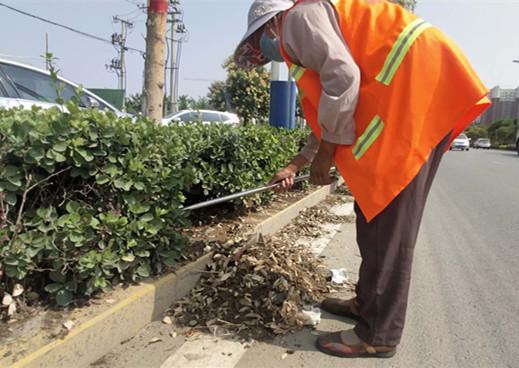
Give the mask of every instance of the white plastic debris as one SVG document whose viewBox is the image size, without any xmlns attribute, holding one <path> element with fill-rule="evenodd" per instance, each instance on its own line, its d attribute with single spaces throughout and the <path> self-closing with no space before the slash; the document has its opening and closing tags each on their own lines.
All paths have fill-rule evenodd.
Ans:
<svg viewBox="0 0 519 368">
<path fill-rule="evenodd" d="M 72 320 L 69 320 L 64 323 L 63 324 L 64 327 L 69 331 L 73 328 L 75 324 L 74 323 Z"/>
<path fill-rule="evenodd" d="M 165 316 L 162 320 L 163 323 L 169 325 L 173 324 L 172 323 L 172 319 L 168 316 Z"/>
<path fill-rule="evenodd" d="M 10 317 L 15 313 L 17 309 L 16 306 L 16 302 L 15 304 L 14 302 L 9 305 L 7 313 L 8 317 Z"/>
<path fill-rule="evenodd" d="M 16 284 L 15 283 L 12 294 L 14 298 L 20 295 L 24 292 L 24 289 L 22 285 L 20 284 Z"/>
<path fill-rule="evenodd" d="M 159 342 L 163 341 L 162 340 L 161 338 L 157 337 L 153 337 L 148 343 L 148 345 L 153 344 Z"/>
<path fill-rule="evenodd" d="M 7 293 L 5 293 L 3 298 L 2 301 L 2 305 L 7 306 L 11 305 L 13 303 L 13 299 L 11 295 Z"/>
<path fill-rule="evenodd" d="M 341 269 L 332 269 L 330 270 L 332 275 L 331 281 L 336 284 L 342 284 L 349 280 L 348 279 L 347 270 L 343 268 L 339 268 Z"/>
<path fill-rule="evenodd" d="M 321 319 L 321 312 L 320 308 L 316 307 L 312 307 L 311 309 L 301 311 L 302 320 L 304 325 L 309 326 L 315 326 L 320 323 Z"/>
</svg>

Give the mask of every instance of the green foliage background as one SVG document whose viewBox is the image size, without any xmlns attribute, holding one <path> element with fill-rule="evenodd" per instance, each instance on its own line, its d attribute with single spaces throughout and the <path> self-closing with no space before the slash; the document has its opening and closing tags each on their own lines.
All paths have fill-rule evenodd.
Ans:
<svg viewBox="0 0 519 368">
<path fill-rule="evenodd" d="M 61 305 L 67 305 L 78 297 L 87 296 L 120 281 L 135 281 L 174 267 L 186 244 L 183 231 L 189 226 L 187 215 L 180 210 L 183 205 L 255 187 L 264 183 L 298 151 L 305 139 L 307 132 L 278 130 L 263 126 L 235 127 L 227 125 L 190 124 L 182 126 L 160 126 L 144 119 L 137 121 L 94 110 L 81 110 L 69 102 L 68 113 L 61 113 L 58 109 L 25 111 L 21 110 L 0 110 L 0 292 L 10 289 L 15 282 L 22 282 L 27 288 L 46 293 Z M 268 200 L 268 195 L 235 202 L 235 206 L 254 206 Z"/>
<path fill-rule="evenodd" d="M 488 126 L 480 125 L 474 125 L 467 129 L 466 133 L 473 143 L 480 138 L 489 138 L 493 147 L 499 148 L 505 146 L 515 147 L 516 143 L 516 136 L 518 127 L 517 123 L 517 119 L 506 119 L 497 121 Z"/>
<path fill-rule="evenodd" d="M 248 124 L 255 122 L 268 121 L 269 115 L 270 93 L 270 73 L 263 67 L 254 68 L 249 70 L 238 68 L 230 58 L 223 65 L 227 72 L 227 78 L 225 82 L 214 82 L 209 88 L 208 98 L 211 106 L 218 110 L 225 111 L 234 110 L 241 118 L 244 124 Z"/>
</svg>

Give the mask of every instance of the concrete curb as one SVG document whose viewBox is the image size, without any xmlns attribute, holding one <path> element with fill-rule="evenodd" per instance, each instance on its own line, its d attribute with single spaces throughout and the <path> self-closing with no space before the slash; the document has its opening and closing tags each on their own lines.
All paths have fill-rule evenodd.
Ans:
<svg viewBox="0 0 519 368">
<path fill-rule="evenodd" d="M 207 254 L 196 261 L 184 266 L 175 273 L 165 276 L 154 282 L 146 283 L 133 287 L 125 298 L 110 308 L 74 327 L 64 338 L 55 340 L 31 352 L 27 353 L 15 362 L 9 357 L 0 358 L 0 367 L 26 368 L 39 367 L 59 368 L 86 367 L 112 350 L 122 342 L 134 336 L 140 330 L 151 322 L 160 319 L 164 311 L 175 301 L 188 294 L 198 281 L 201 273 L 211 258 L 211 254 Z M 304 209 L 317 205 L 343 183 L 342 179 L 329 186 L 326 186 L 315 191 L 257 225 L 249 236 L 252 241 L 260 235 L 272 235 L 289 223 Z"/>
<path fill-rule="evenodd" d="M 35 351 L 29 353 L 12 365 L 6 365 L 12 367 L 42 367 L 56 368 L 85 367 L 110 351 L 122 342 L 134 336 L 142 328 L 152 321 L 159 319 L 172 302 L 186 295 L 196 284 L 202 271 L 210 259 L 211 254 L 207 254 L 199 259 L 179 269 L 176 273 L 167 275 L 152 283 L 144 283 L 133 288 L 128 296 L 107 310 L 75 327 L 62 339 L 57 339 Z M 6 363 L 2 358 L 0 362 L 2 366 Z"/>
</svg>

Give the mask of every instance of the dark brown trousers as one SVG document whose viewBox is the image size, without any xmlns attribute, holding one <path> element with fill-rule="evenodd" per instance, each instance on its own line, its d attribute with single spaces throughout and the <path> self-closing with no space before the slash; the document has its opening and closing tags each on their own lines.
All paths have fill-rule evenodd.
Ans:
<svg viewBox="0 0 519 368">
<path fill-rule="evenodd" d="M 372 345 L 384 345 L 395 346 L 399 344 L 404 326 L 410 282 L 414 249 L 427 197 L 442 157 L 450 138 L 450 133 L 433 151 L 428 160 L 411 183 L 376 217 L 369 224 L 356 204 L 355 208 L 357 219 L 356 225 L 357 233 L 357 241 L 362 259 L 359 274 L 359 281 L 356 287 L 357 300 L 360 306 L 360 320 L 355 329 L 356 334 L 365 342 Z"/>
</svg>

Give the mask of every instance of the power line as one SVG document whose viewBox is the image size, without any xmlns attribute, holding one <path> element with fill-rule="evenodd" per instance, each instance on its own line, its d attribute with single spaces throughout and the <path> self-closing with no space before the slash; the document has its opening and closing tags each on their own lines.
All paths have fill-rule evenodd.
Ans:
<svg viewBox="0 0 519 368">
<path fill-rule="evenodd" d="M 29 17 L 34 18 L 39 20 L 70 31 L 95 40 L 110 44 L 112 44 L 112 41 L 89 33 L 78 30 L 69 26 L 58 23 L 41 17 L 21 10 L 0 2 L 0 6 L 2 6 L 16 12 Z M 127 50 L 138 52 L 145 56 L 145 51 L 134 48 L 125 46 Z"/>
</svg>

